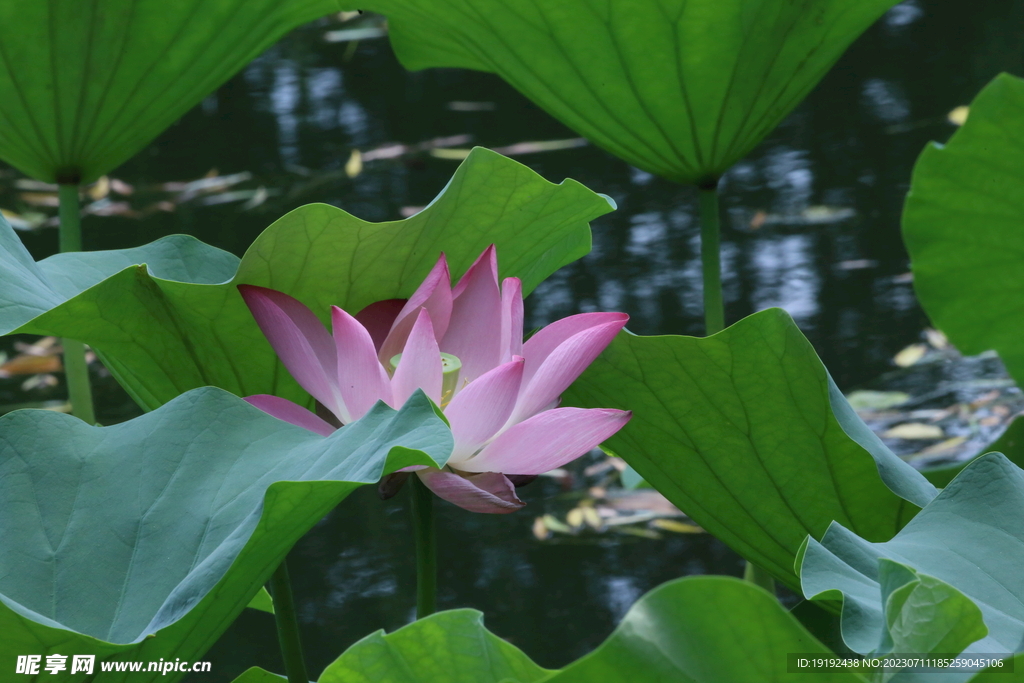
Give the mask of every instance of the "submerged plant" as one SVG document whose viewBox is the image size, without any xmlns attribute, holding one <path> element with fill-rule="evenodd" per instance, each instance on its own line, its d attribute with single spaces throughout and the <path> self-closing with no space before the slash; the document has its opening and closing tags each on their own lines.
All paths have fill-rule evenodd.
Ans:
<svg viewBox="0 0 1024 683">
<path fill-rule="evenodd" d="M 270 395 L 251 396 L 246 400 L 270 414 L 323 435 L 358 419 L 379 401 L 398 408 L 419 388 L 444 411 L 456 443 L 446 468 L 416 468 L 417 477 L 438 496 L 473 512 L 509 513 L 525 505 L 514 493 L 519 477 L 535 475 L 565 465 L 616 433 L 631 418 L 628 410 L 557 408 L 561 394 L 625 326 L 629 316 L 621 313 L 584 313 L 553 322 L 524 343 L 522 290 L 519 278 L 506 278 L 499 287 L 496 250 L 492 245 L 485 250 L 453 289 L 444 253 L 409 301 L 387 300 L 372 304 L 354 317 L 337 306 L 332 307 L 333 339 L 311 310 L 290 296 L 266 288 L 244 285 L 238 287 L 259 325 L 291 375 L 327 410 L 321 417 L 288 400 Z"/>
</svg>

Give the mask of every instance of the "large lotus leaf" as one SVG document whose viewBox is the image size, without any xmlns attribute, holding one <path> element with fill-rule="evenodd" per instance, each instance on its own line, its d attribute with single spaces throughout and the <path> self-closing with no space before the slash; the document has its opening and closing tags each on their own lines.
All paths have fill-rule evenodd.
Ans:
<svg viewBox="0 0 1024 683">
<path fill-rule="evenodd" d="M 367 636 L 355 644 L 325 669 L 319 678 L 318 683 L 468 683 L 532 683 L 544 679 L 550 671 L 539 667 L 519 649 L 487 631 L 483 624 L 483 614 L 475 610 L 463 609 L 437 613 L 387 635 L 381 630 Z"/>
<path fill-rule="evenodd" d="M 116 168 L 290 29 L 338 9 L 337 0 L 195 0 L 187 2 L 160 0 L 38 0 L 0 2 L 0 21 L 5 33 L 0 49 L 0 158 L 30 175 L 47 181 L 88 182 Z"/>
<path fill-rule="evenodd" d="M 405 220 L 378 224 L 365 222 L 335 207 L 319 204 L 298 208 L 272 224 L 251 246 L 241 260 L 184 236 L 173 236 L 133 250 L 60 254 L 35 265 L 6 222 L 0 225 L 0 333 L 27 332 L 72 337 L 94 346 L 131 396 L 149 410 L 190 389 L 211 384 L 241 395 L 272 393 L 310 406 L 312 401 L 277 360 L 238 293 L 236 284 L 245 283 L 275 288 L 301 299 L 327 323 L 332 303 L 354 312 L 377 300 L 410 296 L 444 250 L 454 277 L 458 277 L 489 244 L 496 243 L 502 276 L 520 276 L 526 294 L 555 270 L 589 252 L 590 244 L 588 221 L 612 209 L 608 201 L 570 179 L 554 186 L 523 165 L 478 147 L 460 167 L 443 192 L 425 210 Z"/>
<path fill-rule="evenodd" d="M 250 601 L 293 545 L 311 527 L 359 485 L 377 481 L 382 473 L 406 466 L 445 461 L 452 447 L 451 433 L 419 392 L 398 413 L 380 403 L 360 420 L 324 438 L 266 415 L 235 396 L 213 387 L 194 390 L 148 414 L 117 426 L 92 427 L 71 416 L 47 411 L 14 411 L 0 419 L 0 546 L 0 668 L 12 673 L 17 654 L 97 654 L 100 661 L 198 660 Z M 174 681 L 179 675 L 103 673 L 98 681 Z"/>
<path fill-rule="evenodd" d="M 1019 573 L 1024 560 L 1024 472 L 1000 454 L 991 453 L 972 462 L 890 541 L 872 544 L 838 524 L 832 525 L 820 542 L 810 538 L 800 561 L 801 588 L 806 596 L 833 598 L 840 592 L 844 599 L 842 621 L 843 640 L 855 651 L 865 652 L 888 645 L 887 634 L 892 628 L 892 597 L 899 592 L 887 583 L 933 592 L 931 596 L 903 615 L 902 629 L 926 632 L 976 619 L 957 593 L 967 597 L 979 607 L 989 634 L 965 648 L 968 653 L 1014 653 L 1024 651 L 1024 584 Z M 954 641 L 971 641 L 985 633 L 973 625 L 968 635 L 951 633 Z M 911 575 L 899 580 L 894 566 Z"/>
<path fill-rule="evenodd" d="M 788 653 L 829 654 L 827 650 L 766 592 L 750 584 L 728 577 L 689 577 L 663 584 L 635 602 L 615 631 L 596 650 L 559 671 L 547 671 L 532 663 L 522 652 L 484 629 L 481 613 L 469 609 L 442 612 L 409 625 L 388 636 L 379 631 L 358 642 L 325 669 L 318 683 L 537 683 L 663 683 L 771 683 L 795 680 L 788 672 Z M 801 674 L 799 679 L 808 683 L 856 683 L 865 679 L 845 671 Z M 271 683 L 264 672 L 250 669 L 234 683 Z"/>
<path fill-rule="evenodd" d="M 634 418 L 605 445 L 632 465 L 642 477 L 703 527 L 792 587 L 798 584 L 792 563 L 807 534 L 820 538 L 834 519 L 872 540 L 887 540 L 937 492 L 920 474 L 893 454 L 863 424 L 835 386 L 808 341 L 784 311 L 771 309 L 752 315 L 710 338 L 619 335 L 563 397 L 567 405 L 631 409 Z"/>
<path fill-rule="evenodd" d="M 753 148 L 807 95 L 852 41 L 896 1 L 892 0 L 549 0 L 371 0 L 359 6 L 388 15 L 390 37 L 398 57 L 407 68 L 462 67 L 496 73 L 559 120 L 625 161 L 663 177 L 692 184 L 716 179 Z"/>
<path fill-rule="evenodd" d="M 1024 81 L 1003 73 L 986 86 L 971 105 L 969 119 L 944 146 L 932 144 L 925 148 L 915 166 L 903 216 L 903 236 L 910 254 L 916 294 L 931 319 L 964 353 L 973 354 L 989 349 L 997 350 L 1010 373 L 1019 383 L 1024 382 L 1024 278 L 1024 187 Z"/>
</svg>

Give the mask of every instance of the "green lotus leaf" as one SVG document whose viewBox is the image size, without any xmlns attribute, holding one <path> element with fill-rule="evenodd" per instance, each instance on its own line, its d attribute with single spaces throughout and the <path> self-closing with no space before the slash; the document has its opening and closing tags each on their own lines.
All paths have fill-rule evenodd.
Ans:
<svg viewBox="0 0 1024 683">
<path fill-rule="evenodd" d="M 233 683 L 286 683 L 287 678 L 266 671 L 257 667 L 254 667 L 247 670 L 234 679 Z"/>
<path fill-rule="evenodd" d="M 890 541 L 873 544 L 838 524 L 833 524 L 820 542 L 810 538 L 799 561 L 802 590 L 807 597 L 843 597 L 842 632 L 848 647 L 861 653 L 889 649 L 900 644 L 946 652 L 956 652 L 962 645 L 967 653 L 1014 653 L 1024 651 L 1024 583 L 1020 579 L 1020 568 L 1024 563 L 1024 472 L 999 453 L 991 453 L 972 462 Z M 931 680 L 928 674 L 920 674 L 922 681 Z M 903 635 L 893 634 L 894 623 Z"/>
<path fill-rule="evenodd" d="M 50 0 L 0 3 L 0 22 L 6 34 L 0 49 L 0 158 L 27 174 L 46 181 L 90 182 L 120 165 L 289 30 L 338 9 L 337 0 L 204 0 L 200 2 L 168 2 L 164 0 Z"/>
<path fill-rule="evenodd" d="M 966 355 L 995 349 L 1018 384 L 1024 382 L 1024 280 L 1019 276 L 1024 269 L 1024 120 L 1024 80 L 1003 73 L 986 86 L 972 104 L 967 122 L 944 145 L 932 144 L 925 148 L 915 166 L 903 216 L 903 236 L 909 252 L 917 297 L 934 324 Z"/>
<path fill-rule="evenodd" d="M 788 671 L 788 653 L 827 655 L 828 651 L 764 590 L 732 578 L 703 576 L 678 579 L 656 588 L 635 603 L 612 634 L 596 650 L 559 671 L 544 670 L 529 660 L 521 651 L 484 629 L 481 613 L 471 610 L 444 611 L 413 623 L 389 635 L 377 632 L 358 642 L 325 669 L 318 683 L 541 683 L 726 683 L 779 683 L 795 680 Z M 844 671 L 800 674 L 799 679 L 808 683 L 863 683 L 863 678 Z M 271 683 L 251 670 L 234 683 Z"/>
<path fill-rule="evenodd" d="M 172 236 L 133 250 L 58 254 L 35 265 L 6 222 L 0 225 L 0 333 L 25 332 L 70 337 L 91 344 L 124 387 L 145 408 L 152 409 L 190 389 L 212 384 L 242 396 L 269 392 L 311 407 L 312 399 L 295 383 L 269 346 L 235 288 L 242 282 L 274 288 L 299 298 L 327 323 L 331 304 L 356 312 L 374 301 L 411 295 L 444 250 L 454 278 L 460 276 L 490 243 L 497 244 L 501 276 L 520 276 L 525 294 L 560 267 L 586 254 L 591 247 L 588 221 L 611 210 L 609 201 L 570 179 L 554 186 L 521 164 L 478 147 L 459 168 L 443 192 L 423 211 L 405 220 L 377 224 L 365 222 L 337 208 L 320 204 L 301 207 L 281 218 L 260 235 L 241 260 L 184 236 Z"/>
<path fill-rule="evenodd" d="M 462 609 L 438 613 L 417 621 L 390 634 L 379 631 L 367 636 L 355 644 L 325 669 L 319 678 L 318 683 L 468 683 L 532 683 L 545 679 L 549 671 L 538 666 L 519 649 L 487 631 L 483 624 L 483 614 L 475 610 Z"/>
<path fill-rule="evenodd" d="M 0 668 L 13 673 L 17 654 L 96 654 L 98 682 L 177 681 L 183 674 L 101 672 L 101 664 L 120 661 L 199 660 L 259 590 L 298 539 L 360 484 L 376 482 L 382 474 L 408 465 L 445 462 L 452 447 L 451 434 L 421 392 L 397 412 L 380 403 L 363 418 L 324 438 L 271 417 L 229 393 L 211 387 L 194 390 L 139 418 L 109 427 L 92 427 L 70 416 L 48 411 L 15 411 L 0 418 L 0 518 L 17 521 L 0 527 Z"/>
<path fill-rule="evenodd" d="M 716 179 L 760 142 L 807 95 L 854 39 L 896 2 L 890 0 L 560 0 L 371 0 L 359 7 L 387 14 L 391 40 L 397 55 L 406 68 L 459 67 L 496 73 L 563 123 L 630 164 L 681 183 L 704 183 Z"/>
<path fill-rule="evenodd" d="M 704 528 L 790 586 L 799 585 L 792 564 L 806 535 L 820 538 L 834 519 L 857 530 L 864 537 L 879 541 L 891 538 L 915 512 L 935 495 L 936 489 L 915 470 L 889 451 L 856 415 L 832 381 L 807 340 L 784 310 L 771 309 L 752 315 L 710 338 L 620 335 L 563 396 L 565 405 L 632 409 L 632 421 L 604 446 L 626 460 L 642 477 Z"/>
</svg>

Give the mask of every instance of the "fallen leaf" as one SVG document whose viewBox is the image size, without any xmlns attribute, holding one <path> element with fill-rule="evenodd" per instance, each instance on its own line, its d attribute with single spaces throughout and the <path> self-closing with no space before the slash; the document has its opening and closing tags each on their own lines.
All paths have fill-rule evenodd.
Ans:
<svg viewBox="0 0 1024 683">
<path fill-rule="evenodd" d="M 360 151 L 357 149 L 353 149 L 350 154 L 350 156 L 344 167 L 346 175 L 350 178 L 353 178 L 357 176 L 362 172 L 363 166 L 362 157 Z"/>
<path fill-rule="evenodd" d="M 650 525 L 666 531 L 678 533 L 705 533 L 704 529 L 696 525 L 669 519 L 654 519 Z"/>
<path fill-rule="evenodd" d="M 600 515 L 594 507 L 590 506 L 583 506 L 579 508 L 582 512 L 585 523 L 592 528 L 599 531 L 604 526 Z"/>
<path fill-rule="evenodd" d="M 945 453 L 950 452 L 962 445 L 967 441 L 967 437 L 961 436 L 953 437 L 932 445 L 909 457 L 913 460 L 922 457 L 928 457 Z"/>
<path fill-rule="evenodd" d="M 43 192 L 24 192 L 19 194 L 20 199 L 30 205 L 55 208 L 59 206 L 59 199 L 57 193 Z"/>
<path fill-rule="evenodd" d="M 942 350 L 950 347 L 950 344 L 945 334 L 938 330 L 927 328 L 925 331 L 926 338 L 929 344 L 934 348 L 938 350 Z"/>
<path fill-rule="evenodd" d="M 110 179 L 104 175 L 86 189 L 86 193 L 92 200 L 97 201 L 105 198 L 110 193 L 111 187 Z"/>
<path fill-rule="evenodd" d="M 537 540 L 544 541 L 551 537 L 551 532 L 548 528 L 543 517 L 536 517 L 532 525 L 532 532 Z"/>
<path fill-rule="evenodd" d="M 9 377 L 17 375 L 34 375 L 42 373 L 62 372 L 62 366 L 60 357 L 55 355 L 25 355 L 18 356 L 0 365 L 0 377 Z"/>
<path fill-rule="evenodd" d="M 23 214 L 19 214 L 4 209 L 0 209 L 0 213 L 14 229 L 21 230 L 34 230 L 42 226 L 46 221 L 48 217 L 44 214 L 36 212 L 27 212 Z"/>
<path fill-rule="evenodd" d="M 768 215 L 764 210 L 757 210 L 750 221 L 749 226 L 750 230 L 758 230 L 763 226 Z"/>
<path fill-rule="evenodd" d="M 969 115 L 969 106 L 965 105 L 961 105 L 950 111 L 947 116 L 947 120 L 951 123 L 957 126 L 961 126 L 964 125 Z"/>
<path fill-rule="evenodd" d="M 546 528 L 553 532 L 564 533 L 572 533 L 572 529 L 552 515 L 550 514 L 545 514 L 542 518 Z"/>
<path fill-rule="evenodd" d="M 857 411 L 875 411 L 888 409 L 901 405 L 910 399 L 910 395 L 903 392 L 889 391 L 859 390 L 851 393 L 846 397 L 851 406 Z"/>
<path fill-rule="evenodd" d="M 897 366 L 906 368 L 912 366 L 922 359 L 928 350 L 928 346 L 924 344 L 919 343 L 910 345 L 898 352 L 892 360 Z"/>
<path fill-rule="evenodd" d="M 38 374 L 30 377 L 21 384 L 21 390 L 26 392 L 41 388 L 50 388 L 58 385 L 58 381 L 56 377 L 50 374 Z"/>
<path fill-rule="evenodd" d="M 936 425 L 932 425 L 921 423 L 904 423 L 891 428 L 882 433 L 883 438 L 914 440 L 922 440 L 941 439 L 944 435 L 942 428 Z"/>
<path fill-rule="evenodd" d="M 134 192 L 134 187 L 131 185 L 117 178 L 112 178 L 110 181 L 112 191 L 123 196 L 131 196 Z"/>
</svg>

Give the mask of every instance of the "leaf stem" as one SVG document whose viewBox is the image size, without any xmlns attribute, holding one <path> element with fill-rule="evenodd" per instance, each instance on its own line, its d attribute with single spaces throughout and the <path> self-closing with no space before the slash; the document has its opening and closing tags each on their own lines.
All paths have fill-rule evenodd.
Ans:
<svg viewBox="0 0 1024 683">
<path fill-rule="evenodd" d="M 773 576 L 761 567 L 747 560 L 744 573 L 744 580 L 765 589 L 774 596 L 776 595 L 776 588 Z"/>
<path fill-rule="evenodd" d="M 304 661 L 298 623 L 286 560 L 283 559 L 270 580 L 278 638 L 285 667 L 288 683 L 310 683 Z"/>
<path fill-rule="evenodd" d="M 433 516 L 433 494 L 422 482 L 418 476 L 412 476 L 411 496 L 412 500 L 411 510 L 414 530 L 417 576 L 417 599 L 416 604 L 417 620 L 428 616 L 436 611 L 436 595 L 437 573 L 435 528 Z"/>
<path fill-rule="evenodd" d="M 91 389 L 83 342 L 65 338 L 61 341 L 63 350 L 65 374 L 72 414 L 91 425 L 96 423 Z M 82 246 L 78 190 L 77 184 L 59 184 L 59 246 L 61 252 L 80 251 Z"/>
<path fill-rule="evenodd" d="M 705 334 L 709 336 L 724 329 L 724 308 L 721 279 L 719 198 L 716 183 L 711 186 L 700 186 L 699 191 L 699 204 L 701 228 L 701 249 L 703 284 L 703 294 L 705 321 Z"/>
</svg>

